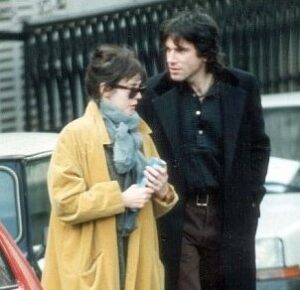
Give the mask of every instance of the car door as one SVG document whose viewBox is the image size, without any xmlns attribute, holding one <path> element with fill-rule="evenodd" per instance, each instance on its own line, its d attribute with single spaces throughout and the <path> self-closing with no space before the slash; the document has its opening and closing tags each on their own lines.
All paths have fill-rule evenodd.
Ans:
<svg viewBox="0 0 300 290">
<path fill-rule="evenodd" d="M 22 290 L 42 290 L 40 283 L 35 273 L 23 254 L 20 250 L 15 242 L 9 233 L 4 226 L 0 222 L 0 289 L 3 290 L 15 289 Z"/>
</svg>

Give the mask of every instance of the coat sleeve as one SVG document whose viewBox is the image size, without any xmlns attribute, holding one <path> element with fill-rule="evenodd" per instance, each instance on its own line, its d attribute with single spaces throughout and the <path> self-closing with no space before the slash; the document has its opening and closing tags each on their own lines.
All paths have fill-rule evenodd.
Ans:
<svg viewBox="0 0 300 290">
<path fill-rule="evenodd" d="M 266 135 L 265 130 L 261 100 L 260 94 L 257 82 L 253 80 L 252 90 L 250 96 L 248 105 L 249 111 L 249 120 L 251 120 L 251 152 L 250 150 L 251 158 L 251 177 L 252 189 L 254 196 L 254 202 L 258 204 L 260 203 L 262 199 L 265 192 L 264 184 L 268 166 L 270 151 L 270 141 L 268 136 Z"/>
<path fill-rule="evenodd" d="M 123 201 L 121 197 L 121 189 L 116 181 L 105 181 L 96 183 L 88 187 L 83 171 L 82 164 L 85 158 L 78 148 L 85 145 L 79 142 L 76 134 L 72 130 L 64 129 L 60 135 L 57 146 L 52 157 L 48 173 L 48 185 L 52 209 L 59 219 L 65 223 L 74 224 L 82 223 L 101 218 L 109 217 L 120 213 L 125 210 Z"/>
<path fill-rule="evenodd" d="M 178 196 L 174 188 L 170 183 L 169 185 L 169 189 L 167 193 L 168 199 L 169 200 L 164 201 L 157 198 L 152 198 L 153 204 L 155 217 L 158 218 L 162 216 L 172 209 L 178 201 Z M 148 156 L 159 157 L 159 155 L 153 142 L 152 138 L 148 135 L 144 137 L 144 149 L 146 149 L 147 153 Z"/>
</svg>

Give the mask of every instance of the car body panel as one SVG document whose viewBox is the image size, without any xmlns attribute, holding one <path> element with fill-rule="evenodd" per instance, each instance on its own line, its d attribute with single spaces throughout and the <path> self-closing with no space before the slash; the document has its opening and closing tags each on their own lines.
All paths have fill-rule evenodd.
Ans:
<svg viewBox="0 0 300 290">
<path fill-rule="evenodd" d="M 299 210 L 300 202 L 300 193 L 285 193 L 283 194 L 267 194 L 263 200 L 261 206 L 261 216 L 259 223 L 256 239 L 269 238 L 276 237 L 281 239 L 284 247 L 285 263 L 286 266 L 291 266 L 299 264 L 300 258 L 300 208 Z"/>
<path fill-rule="evenodd" d="M 290 92 L 288 93 L 282 93 L 270 94 L 262 96 L 262 105 L 264 109 L 273 109 L 277 108 L 294 107 L 300 107 L 300 92 Z"/>
<path fill-rule="evenodd" d="M 295 92 L 291 93 L 282 93 L 263 96 L 262 101 L 266 124 L 266 132 L 270 135 L 273 158 L 271 157 L 266 180 L 267 193 L 262 201 L 260 209 L 261 215 L 259 220 L 256 238 L 256 248 L 260 241 L 271 240 L 275 240 L 280 242 L 281 247 L 274 247 L 282 256 L 282 266 L 271 268 L 266 268 L 257 266 L 257 290 L 296 290 L 300 289 L 300 192 L 300 158 L 299 148 L 300 126 L 299 119 L 300 121 L 300 92 Z M 293 275 L 289 276 L 289 269 L 295 269 Z M 261 273 L 269 272 L 274 274 L 268 276 Z M 258 257 L 259 252 L 257 248 L 257 261 L 261 261 Z M 266 255 L 270 261 L 273 257 Z"/>
<path fill-rule="evenodd" d="M 282 237 L 287 235 L 296 228 L 300 230 L 300 193 L 285 193 L 283 194 L 266 194 L 261 204 L 261 217 L 259 221 L 259 226 L 257 231 L 256 238 Z M 300 235 L 299 237 L 299 246 L 300 244 Z"/>
<path fill-rule="evenodd" d="M 37 156 L 44 154 L 48 152 L 52 152 L 55 146 L 57 139 L 58 134 L 54 133 L 30 132 L 14 132 L 10 133 L 1 133 L 0 144 L 0 159 L 18 159 Z"/>
<path fill-rule="evenodd" d="M 280 279 L 264 281 L 259 281 L 257 284 L 257 290 L 299 290 L 300 280 L 300 278 L 290 278 L 292 279 L 278 280 Z"/>
<path fill-rule="evenodd" d="M 0 217 L 3 223 L 8 229 L 21 250 L 25 253 L 28 260 L 35 269 L 37 274 L 41 276 L 41 270 L 38 265 L 39 260 L 43 258 L 43 253 L 45 249 L 45 242 L 50 212 L 50 205 L 47 187 L 47 172 L 52 152 L 55 146 L 58 137 L 58 133 L 24 132 L 15 132 L 13 133 L 1 133 L 0 142 L 0 183 L 7 183 L 0 187 Z"/>
<path fill-rule="evenodd" d="M 11 289 L 34 290 L 43 290 L 38 279 L 31 266 L 28 262 L 25 257 L 16 244 L 4 226 L 0 222 L 0 248 L 1 252 L 5 257 L 8 265 L 14 277 L 17 284 L 16 288 L 11 288 Z"/>
</svg>

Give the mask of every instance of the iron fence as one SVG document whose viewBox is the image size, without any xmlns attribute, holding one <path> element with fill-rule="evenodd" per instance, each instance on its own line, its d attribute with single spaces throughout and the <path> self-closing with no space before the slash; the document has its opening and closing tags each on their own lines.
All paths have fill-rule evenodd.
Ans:
<svg viewBox="0 0 300 290">
<path fill-rule="evenodd" d="M 82 114 L 87 98 L 84 89 L 84 71 L 88 61 L 90 52 L 98 43 L 109 43 L 126 44 L 135 50 L 139 58 L 144 64 L 149 76 L 163 70 L 164 64 L 160 51 L 159 28 L 162 22 L 178 11 L 187 9 L 192 10 L 200 7 L 208 10 L 214 17 L 220 26 L 222 38 L 222 43 L 228 64 L 250 71 L 256 75 L 261 84 L 262 93 L 271 93 L 285 91 L 294 91 L 300 89 L 300 1 L 296 0 L 275 1 L 257 0 L 170 0 L 142 5 L 121 8 L 117 10 L 107 10 L 86 15 L 76 15 L 68 18 L 64 17 L 50 18 L 25 22 L 21 37 L 24 41 L 25 75 L 25 90 L 26 130 L 57 131 L 69 121 Z"/>
</svg>

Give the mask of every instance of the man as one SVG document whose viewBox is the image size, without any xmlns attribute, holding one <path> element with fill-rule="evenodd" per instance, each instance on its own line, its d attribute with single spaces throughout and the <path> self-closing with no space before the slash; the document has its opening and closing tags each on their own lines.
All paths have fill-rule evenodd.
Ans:
<svg viewBox="0 0 300 290">
<path fill-rule="evenodd" d="M 210 16 L 200 11 L 182 12 L 164 24 L 162 30 L 162 39 L 165 49 L 167 71 L 148 80 L 144 101 L 139 110 L 154 131 L 153 136 L 161 156 L 168 164 L 170 179 L 179 193 L 181 202 L 173 212 L 162 220 L 160 225 L 161 241 L 167 245 L 163 247 L 162 259 L 166 267 L 167 290 L 255 290 L 255 235 L 259 213 L 259 205 L 265 192 L 263 185 L 268 163 L 270 148 L 269 139 L 265 133 L 259 92 L 256 81 L 252 75 L 241 70 L 227 68 L 222 65 L 219 43 L 219 34 L 217 26 Z"/>
</svg>

